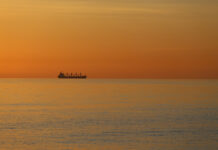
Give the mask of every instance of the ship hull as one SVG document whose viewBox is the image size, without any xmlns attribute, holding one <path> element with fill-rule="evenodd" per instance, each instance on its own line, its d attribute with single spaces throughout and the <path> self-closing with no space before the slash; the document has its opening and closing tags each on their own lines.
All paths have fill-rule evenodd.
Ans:
<svg viewBox="0 0 218 150">
<path fill-rule="evenodd" d="M 86 79 L 88 77 L 57 77 L 60 79 Z"/>
</svg>

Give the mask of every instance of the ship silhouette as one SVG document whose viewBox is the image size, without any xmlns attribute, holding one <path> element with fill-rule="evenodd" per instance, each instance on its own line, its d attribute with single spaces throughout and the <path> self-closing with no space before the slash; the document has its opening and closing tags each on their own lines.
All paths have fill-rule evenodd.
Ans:
<svg viewBox="0 0 218 150">
<path fill-rule="evenodd" d="M 75 74 L 71 73 L 70 74 L 66 73 L 66 74 L 62 72 L 60 72 L 58 76 L 58 78 L 69 79 L 85 79 L 88 77 L 86 75 L 82 75 L 82 73 L 77 74 L 76 72 Z"/>
</svg>

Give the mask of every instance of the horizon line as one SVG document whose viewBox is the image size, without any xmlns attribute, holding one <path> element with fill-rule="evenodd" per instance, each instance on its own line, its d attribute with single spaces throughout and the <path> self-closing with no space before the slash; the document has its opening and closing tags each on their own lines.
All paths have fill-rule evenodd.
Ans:
<svg viewBox="0 0 218 150">
<path fill-rule="evenodd" d="M 177 80 L 181 79 L 181 80 L 185 79 L 190 80 L 190 79 L 192 80 L 196 79 L 196 80 L 200 79 L 211 80 L 209 79 L 213 80 L 217 80 L 218 78 L 218 77 L 89 77 L 86 79 L 179 79 Z M 59 79 L 56 77 L 0 77 L 0 79 Z"/>
</svg>

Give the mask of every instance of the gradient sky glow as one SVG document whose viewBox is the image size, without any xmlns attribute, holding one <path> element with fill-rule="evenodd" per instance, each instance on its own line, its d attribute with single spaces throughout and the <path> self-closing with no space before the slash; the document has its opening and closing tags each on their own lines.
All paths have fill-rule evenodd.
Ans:
<svg viewBox="0 0 218 150">
<path fill-rule="evenodd" d="M 59 71 L 70 72 L 83 72 L 87 73 L 89 77 L 98 78 L 218 78 L 218 1 L 212 0 L 18 0 L 0 0 L 0 77 L 56 77 Z"/>
</svg>

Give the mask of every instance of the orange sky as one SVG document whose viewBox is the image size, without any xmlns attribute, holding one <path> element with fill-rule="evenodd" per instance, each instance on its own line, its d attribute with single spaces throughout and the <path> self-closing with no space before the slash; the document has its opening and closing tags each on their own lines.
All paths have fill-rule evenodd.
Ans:
<svg viewBox="0 0 218 150">
<path fill-rule="evenodd" d="M 59 71 L 70 72 L 85 72 L 89 77 L 98 78 L 218 78 L 218 2 L 213 1 L 193 0 L 180 0 L 176 1 L 170 0 L 91 0 L 18 0 L 0 0 L 0 77 L 56 77 Z"/>
</svg>

